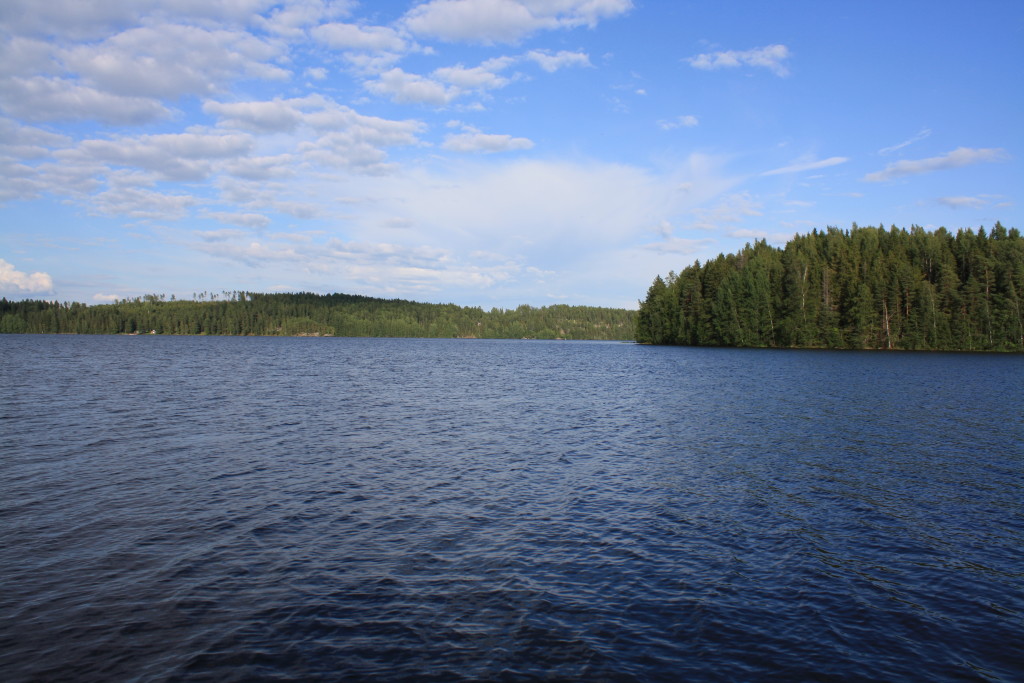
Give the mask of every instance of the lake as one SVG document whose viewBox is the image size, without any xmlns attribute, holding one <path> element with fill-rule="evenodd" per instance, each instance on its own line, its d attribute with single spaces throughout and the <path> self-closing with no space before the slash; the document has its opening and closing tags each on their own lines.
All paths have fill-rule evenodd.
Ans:
<svg viewBox="0 0 1024 683">
<path fill-rule="evenodd" d="M 596 342 L 394 339 L 0 335 L 0 670 L 5 681 L 54 680 L 753 680 L 1020 681 L 1024 672 L 1024 355 L 703 349 Z"/>
</svg>

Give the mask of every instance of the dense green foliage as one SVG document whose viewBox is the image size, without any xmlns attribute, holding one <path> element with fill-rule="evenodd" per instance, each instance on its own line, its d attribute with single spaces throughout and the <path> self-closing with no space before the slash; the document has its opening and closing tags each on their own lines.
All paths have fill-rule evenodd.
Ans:
<svg viewBox="0 0 1024 683">
<path fill-rule="evenodd" d="M 760 241 L 736 254 L 725 255 L 654 280 L 638 312 L 636 340 L 645 343 L 722 346 L 872 349 L 995 350 L 1024 351 L 1024 240 L 1016 229 L 1008 230 L 997 222 L 990 232 L 961 230 L 954 235 L 942 228 L 930 233 L 915 225 L 910 230 L 854 227 L 848 231 L 830 228 L 794 238 L 780 250 Z"/>
<path fill-rule="evenodd" d="M 449 304 L 429 304 L 341 294 L 264 294 L 244 292 L 225 292 L 222 296 L 201 294 L 190 300 L 166 300 L 164 296 L 150 295 L 111 304 L 88 306 L 78 303 L 0 300 L 0 333 L 61 333 L 116 334 L 148 333 L 169 334 L 414 337 L 582 339 L 631 340 L 635 325 L 635 312 L 622 309 L 559 305 L 541 307 L 521 306 L 515 309 L 486 311 Z"/>
</svg>

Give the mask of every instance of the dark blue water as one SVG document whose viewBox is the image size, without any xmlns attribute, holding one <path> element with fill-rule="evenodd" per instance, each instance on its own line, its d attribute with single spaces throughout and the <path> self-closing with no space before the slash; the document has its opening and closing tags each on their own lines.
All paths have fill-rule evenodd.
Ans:
<svg viewBox="0 0 1024 683">
<path fill-rule="evenodd" d="M 771 351 L 645 347 L 619 343 L 450 340 L 7 336 L 0 336 L 0 674 L 3 680 L 737 680 L 1022 680 L 1024 672 L 1024 356 Z"/>
</svg>

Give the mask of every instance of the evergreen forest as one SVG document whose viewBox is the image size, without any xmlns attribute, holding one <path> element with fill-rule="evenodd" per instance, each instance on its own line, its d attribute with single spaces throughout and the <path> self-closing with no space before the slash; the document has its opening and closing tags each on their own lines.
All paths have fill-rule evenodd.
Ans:
<svg viewBox="0 0 1024 683">
<path fill-rule="evenodd" d="M 936 230 L 858 227 L 845 231 L 832 227 L 793 238 L 781 249 L 760 240 L 740 251 L 655 278 L 637 314 L 636 340 L 641 343 L 716 346 L 871 349 L 998 351 L 1024 351 L 1024 241 L 1017 229 L 1007 229 L 997 222 L 990 231 L 962 229 L 953 234 L 942 227 Z"/>
<path fill-rule="evenodd" d="M 273 294 L 241 292 L 203 293 L 188 300 L 153 294 L 109 304 L 91 305 L 33 300 L 17 301 L 0 300 L 0 333 L 157 334 L 192 335 L 270 335 L 293 336 L 517 338 L 556 339 L 631 340 L 635 331 L 635 310 L 559 305 L 541 307 L 523 306 L 513 309 L 462 307 L 451 304 L 433 304 L 341 294 L 322 295 L 309 293 Z"/>
</svg>

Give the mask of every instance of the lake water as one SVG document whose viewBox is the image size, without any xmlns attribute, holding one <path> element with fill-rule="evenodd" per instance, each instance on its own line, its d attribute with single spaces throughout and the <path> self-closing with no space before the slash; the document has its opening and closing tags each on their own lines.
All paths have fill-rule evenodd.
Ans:
<svg viewBox="0 0 1024 683">
<path fill-rule="evenodd" d="M 622 343 L 387 339 L 28 336 L 0 335 L 0 671 L 5 681 L 52 680 L 761 680 L 1022 680 L 1024 670 L 1024 355 L 777 351 L 648 347 Z"/>
</svg>

